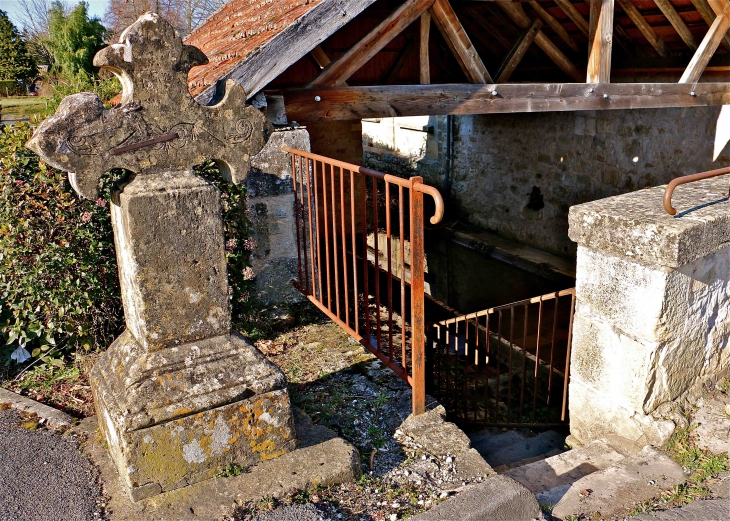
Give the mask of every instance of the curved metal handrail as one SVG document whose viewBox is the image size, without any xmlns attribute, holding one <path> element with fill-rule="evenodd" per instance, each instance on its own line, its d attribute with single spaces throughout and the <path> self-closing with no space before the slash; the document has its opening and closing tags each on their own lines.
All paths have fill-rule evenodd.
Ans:
<svg viewBox="0 0 730 521">
<path fill-rule="evenodd" d="M 675 179 L 670 182 L 665 190 L 663 201 L 663 205 L 666 212 L 670 215 L 674 215 L 678 212 L 676 210 L 672 205 L 672 198 L 675 188 L 680 185 L 709 178 L 727 174 L 730 174 L 730 167 L 723 168 L 690 175 L 680 177 Z"/>
</svg>

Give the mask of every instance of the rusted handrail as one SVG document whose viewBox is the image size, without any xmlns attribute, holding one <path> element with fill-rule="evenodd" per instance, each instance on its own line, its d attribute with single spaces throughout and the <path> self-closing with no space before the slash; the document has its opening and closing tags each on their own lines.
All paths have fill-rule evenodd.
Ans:
<svg viewBox="0 0 730 521">
<path fill-rule="evenodd" d="M 670 182 L 665 190 L 663 200 L 663 205 L 666 212 L 670 215 L 674 215 L 678 212 L 676 210 L 672 205 L 672 198 L 674 190 L 679 185 L 727 174 L 730 174 L 730 167 L 723 168 L 690 175 L 680 177 L 675 179 Z"/>
<path fill-rule="evenodd" d="M 406 188 L 411 188 L 411 184 L 410 180 L 387 174 L 364 167 L 312 153 L 292 148 L 284 145 L 281 150 L 309 159 L 326 163 L 333 166 L 356 172 Z M 439 191 L 433 187 L 419 182 L 415 184 L 415 189 L 419 192 L 430 195 L 433 199 L 435 204 L 435 209 L 434 214 L 430 219 L 431 224 L 436 224 L 440 222 L 444 214 L 444 204 L 443 199 Z"/>
</svg>

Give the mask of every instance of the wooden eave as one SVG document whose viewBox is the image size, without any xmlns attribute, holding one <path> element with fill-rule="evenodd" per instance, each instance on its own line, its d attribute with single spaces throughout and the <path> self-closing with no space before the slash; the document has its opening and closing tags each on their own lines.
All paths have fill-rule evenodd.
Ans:
<svg viewBox="0 0 730 521">
<path fill-rule="evenodd" d="M 264 89 L 267 95 L 283 95 L 289 120 L 302 122 L 392 116 L 699 106 L 729 104 L 728 87 L 730 80 L 730 0 L 325 0 L 297 0 L 315 4 L 245 57 L 211 75 L 198 98 L 203 103 L 215 98 L 216 81 L 232 78 L 244 85 L 249 97 Z"/>
</svg>

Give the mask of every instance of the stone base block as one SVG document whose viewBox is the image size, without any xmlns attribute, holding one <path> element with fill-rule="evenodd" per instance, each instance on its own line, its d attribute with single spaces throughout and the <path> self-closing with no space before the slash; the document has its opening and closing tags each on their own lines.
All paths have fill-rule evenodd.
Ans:
<svg viewBox="0 0 730 521">
<path fill-rule="evenodd" d="M 635 445 L 641 446 L 648 445 L 661 446 L 666 442 L 674 431 L 675 425 L 671 420 L 659 420 L 618 403 L 614 397 L 604 393 L 598 392 L 575 378 L 571 378 L 570 387 L 570 434 L 584 444 L 597 439 L 610 439 L 615 437 L 628 440 Z"/>
<path fill-rule="evenodd" d="M 290 402 L 283 374 L 240 335 L 231 334 L 147 354 L 129 333 L 125 332 L 113 344 L 92 371 L 91 380 L 99 422 L 108 442 L 110 454 L 134 501 L 172 490 L 213 477 L 230 462 L 245 468 L 294 450 L 295 434 Z"/>
</svg>

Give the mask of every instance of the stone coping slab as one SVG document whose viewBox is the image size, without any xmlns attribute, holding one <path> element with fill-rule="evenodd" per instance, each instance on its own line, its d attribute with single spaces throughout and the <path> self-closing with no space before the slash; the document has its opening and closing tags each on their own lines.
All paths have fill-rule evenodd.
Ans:
<svg viewBox="0 0 730 521">
<path fill-rule="evenodd" d="M 640 262 L 676 268 L 708 255 L 728 245 L 730 241 L 730 201 L 728 197 L 730 178 L 729 174 L 679 186 L 673 194 L 673 205 L 677 210 L 677 216 L 668 215 L 662 205 L 665 186 L 650 188 L 586 203 L 571 207 L 569 213 L 569 238 L 582 246 L 634 259 Z"/>
<path fill-rule="evenodd" d="M 236 477 L 211 479 L 136 502 L 132 502 L 108 452 L 101 444 L 96 417 L 86 418 L 75 429 L 87 435 L 88 441 L 83 446 L 83 450 L 99 468 L 104 486 L 104 494 L 109 498 L 106 507 L 108 521 L 184 521 L 217 520 L 231 513 L 237 504 L 267 497 L 280 498 L 294 489 L 305 490 L 318 485 L 329 486 L 357 479 L 361 472 L 358 450 L 325 427 L 313 424 L 310 418 L 293 406 L 298 443 L 296 450 L 255 466 Z"/>
<path fill-rule="evenodd" d="M 42 423 L 54 429 L 61 429 L 71 426 L 74 421 L 73 417 L 61 411 L 0 387 L 0 404 L 8 404 L 14 409 L 20 411 L 37 415 Z"/>
</svg>

